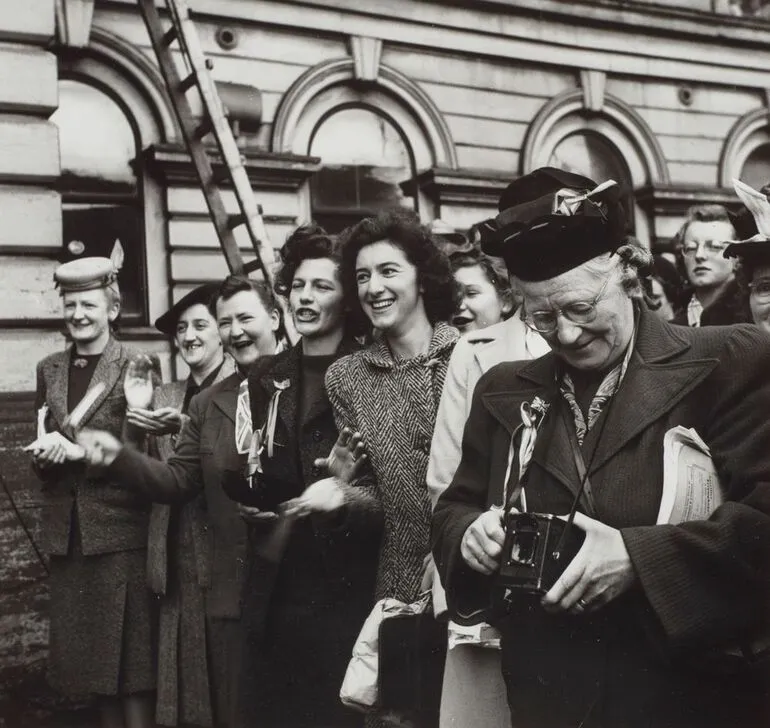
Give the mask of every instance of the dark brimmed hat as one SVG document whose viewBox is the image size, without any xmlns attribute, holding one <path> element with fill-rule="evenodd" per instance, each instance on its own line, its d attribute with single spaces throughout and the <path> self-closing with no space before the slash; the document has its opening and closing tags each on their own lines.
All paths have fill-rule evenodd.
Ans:
<svg viewBox="0 0 770 728">
<path fill-rule="evenodd" d="M 160 331 L 169 336 L 175 336 L 177 323 L 184 311 L 196 304 L 202 304 L 208 307 L 213 297 L 219 289 L 220 283 L 207 283 L 197 287 L 186 294 L 167 311 L 156 320 L 154 325 Z"/>
<path fill-rule="evenodd" d="M 739 197 L 745 204 L 737 214 L 730 213 L 731 221 L 736 232 L 736 239 L 724 250 L 723 257 L 737 257 L 750 266 L 770 262 L 770 239 L 767 234 L 760 233 L 760 226 L 764 220 L 763 232 L 767 233 L 767 213 L 770 206 L 770 185 L 765 185 L 757 192 L 747 185 L 737 180 L 733 180 L 734 186 Z"/>
<path fill-rule="evenodd" d="M 555 277 L 603 253 L 615 251 L 621 244 L 626 230 L 625 214 L 620 199 L 620 188 L 612 179 L 599 185 L 587 177 L 550 167 L 543 167 L 512 182 L 500 196 L 498 216 L 479 225 L 482 250 L 487 254 L 503 258 L 512 275 L 524 281 L 540 281 Z"/>
<path fill-rule="evenodd" d="M 110 258 L 104 257 L 87 257 L 68 262 L 57 267 L 53 275 L 55 285 L 61 293 L 93 290 L 108 287 L 116 282 L 118 271 Z"/>
</svg>

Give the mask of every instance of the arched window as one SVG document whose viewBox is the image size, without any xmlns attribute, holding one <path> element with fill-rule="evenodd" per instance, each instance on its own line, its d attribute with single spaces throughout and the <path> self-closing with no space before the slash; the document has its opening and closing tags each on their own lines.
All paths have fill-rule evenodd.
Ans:
<svg viewBox="0 0 770 728">
<path fill-rule="evenodd" d="M 364 217 L 386 208 L 404 205 L 414 207 L 414 201 L 403 196 L 399 184 L 415 175 L 415 162 L 407 140 L 396 124 L 377 109 L 362 105 L 351 105 L 334 109 L 322 119 L 312 134 L 309 153 L 322 159 L 323 168 L 311 180 L 311 202 L 313 218 L 330 232 L 337 232 Z"/>
<path fill-rule="evenodd" d="M 626 205 L 628 218 L 635 235 L 644 243 L 650 243 L 652 230 L 650 216 L 633 202 L 633 191 L 652 183 L 668 184 L 669 180 L 665 159 L 659 144 L 644 120 L 628 105 L 609 94 L 604 94 L 601 112 L 588 112 L 585 107 L 585 95 L 583 89 L 573 89 L 560 94 L 544 105 L 530 124 L 521 154 L 521 172 L 526 173 L 550 163 L 556 166 L 570 165 L 598 182 L 612 177 L 627 189 Z"/>
<path fill-rule="evenodd" d="M 761 144 L 749 153 L 742 166 L 739 179 L 757 190 L 770 183 L 770 141 Z"/>
<path fill-rule="evenodd" d="M 59 83 L 59 107 L 50 119 L 59 127 L 61 170 L 59 188 L 62 196 L 64 249 L 61 256 L 63 261 L 89 256 L 110 256 L 115 242 L 119 241 L 124 251 L 125 259 L 119 278 L 123 295 L 122 322 L 133 326 L 147 322 L 147 307 L 145 284 L 144 206 L 141 181 L 137 175 L 136 159 L 140 148 L 139 133 L 130 116 L 110 92 L 96 84 L 76 78 L 63 78 Z"/>
</svg>

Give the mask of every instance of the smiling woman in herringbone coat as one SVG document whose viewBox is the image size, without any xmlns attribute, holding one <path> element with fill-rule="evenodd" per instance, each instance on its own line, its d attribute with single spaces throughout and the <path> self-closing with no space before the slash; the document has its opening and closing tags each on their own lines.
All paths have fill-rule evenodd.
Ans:
<svg viewBox="0 0 770 728">
<path fill-rule="evenodd" d="M 385 213 L 355 225 L 345 236 L 342 265 L 343 283 L 350 307 L 365 314 L 379 334 L 372 346 L 341 359 L 329 368 L 325 382 L 339 427 L 346 426 L 362 434 L 370 464 L 366 486 L 346 489 L 345 498 L 349 518 L 369 508 L 381 508 L 384 516 L 384 533 L 378 568 L 376 597 L 390 596 L 409 603 L 418 596 L 429 546 L 430 501 L 426 485 L 426 473 L 433 427 L 450 356 L 458 333 L 446 323 L 456 308 L 456 291 L 448 261 L 435 245 L 429 233 L 415 221 L 395 213 Z"/>
</svg>

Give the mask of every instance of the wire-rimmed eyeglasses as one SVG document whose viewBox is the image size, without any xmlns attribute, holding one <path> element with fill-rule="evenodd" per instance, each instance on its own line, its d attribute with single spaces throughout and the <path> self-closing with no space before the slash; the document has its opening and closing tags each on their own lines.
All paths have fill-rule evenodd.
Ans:
<svg viewBox="0 0 770 728">
<path fill-rule="evenodd" d="M 572 323 L 579 325 L 585 325 L 595 321 L 597 314 L 597 305 L 606 291 L 610 278 L 608 277 L 595 297 L 591 300 L 573 302 L 561 308 L 529 312 L 524 312 L 522 317 L 525 324 L 533 330 L 541 334 L 552 334 L 557 330 L 559 315 L 563 317 Z"/>
<path fill-rule="evenodd" d="M 748 286 L 753 297 L 758 301 L 765 302 L 770 301 L 770 278 L 762 278 L 757 281 L 751 282 Z"/>
<path fill-rule="evenodd" d="M 703 247 L 704 251 L 711 255 L 721 255 L 730 243 L 729 242 L 713 240 L 708 240 L 700 242 L 691 241 L 685 242 L 682 246 L 682 253 L 685 255 L 692 255 L 696 254 L 699 248 Z"/>
</svg>

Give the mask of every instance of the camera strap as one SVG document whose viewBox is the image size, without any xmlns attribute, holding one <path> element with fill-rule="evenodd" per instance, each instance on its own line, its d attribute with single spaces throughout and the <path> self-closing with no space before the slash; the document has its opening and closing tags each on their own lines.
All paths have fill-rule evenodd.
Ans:
<svg viewBox="0 0 770 728">
<path fill-rule="evenodd" d="M 569 422 L 565 422 L 568 435 L 568 440 L 570 448 L 579 478 L 581 484 L 576 501 L 572 506 L 573 513 L 580 499 L 583 498 L 586 509 L 587 515 L 594 517 L 597 515 L 596 505 L 594 500 L 592 488 L 583 456 L 574 431 Z"/>
</svg>

